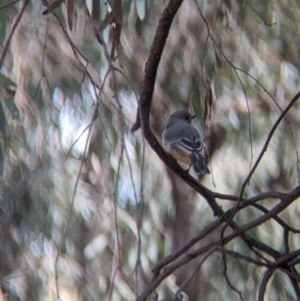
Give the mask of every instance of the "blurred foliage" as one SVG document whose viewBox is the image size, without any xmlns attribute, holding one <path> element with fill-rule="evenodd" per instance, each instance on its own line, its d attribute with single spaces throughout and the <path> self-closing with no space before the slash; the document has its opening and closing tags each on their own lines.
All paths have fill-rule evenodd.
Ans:
<svg viewBox="0 0 300 301">
<path fill-rule="evenodd" d="M 174 177 L 143 140 L 141 131 L 131 134 L 130 129 L 135 121 L 137 102 L 135 92 L 140 93 L 144 67 L 165 1 L 126 0 L 118 7 L 119 1 L 87 1 L 93 22 L 87 17 L 83 3 L 70 1 L 58 3 L 54 14 L 41 15 L 45 8 L 40 1 L 31 1 L 27 6 L 13 35 L 1 69 L 0 90 L 0 224 L 0 252 L 1 284 L 8 300 L 55 300 L 57 295 L 55 273 L 57 251 L 61 250 L 57 265 L 60 299 L 65 300 L 108 300 L 111 291 L 111 300 L 134 300 L 152 277 L 151 270 L 159 261 L 173 252 L 179 235 L 175 227 L 180 210 L 187 210 L 188 230 L 186 241 L 215 219 L 205 201 L 182 184 L 180 190 L 184 196 L 178 199 Z M 206 73 L 213 93 L 212 116 L 204 122 L 199 117 L 195 122 L 205 139 L 210 156 L 210 167 L 214 176 L 200 179 L 204 185 L 217 192 L 238 195 L 242 184 L 258 156 L 272 126 L 288 103 L 299 90 L 299 4 L 297 0 L 239 1 L 203 1 L 198 2 L 218 47 L 207 36 L 207 30 L 194 1 L 184 1 L 173 23 L 158 70 L 151 114 L 153 130 L 159 140 L 169 113 L 180 108 L 193 110 L 201 118 L 206 100 L 202 74 Z M 271 190 L 288 192 L 299 182 L 298 165 L 300 103 L 298 101 L 278 128 L 262 160 L 244 193 L 245 198 Z M 223 276 L 223 263 L 220 253 L 213 253 L 202 266 L 196 281 L 186 288 L 191 300 L 239 300 L 238 295 L 229 288 Z M 243 294 L 245 300 L 255 300 L 263 269 L 248 263 L 227 257 L 230 280 Z M 250 231 L 251 235 L 279 251 L 283 251 L 282 230 L 273 220 Z M 266 300 L 294 300 L 295 296 L 288 278 L 277 271 L 269 284 Z M 0 40 L 4 43 L 24 3 L 20 2 L 0 9 Z M 116 72 L 117 92 L 123 110 L 118 105 L 113 88 L 114 82 L 111 72 L 105 79 L 108 67 L 103 49 L 95 37 L 92 26 L 98 27 L 108 49 L 117 57 L 113 64 L 123 72 Z M 180 274 L 171 274 L 158 288 L 159 299 L 174 298 Z M 280 215 L 291 226 L 299 228 L 300 205 L 294 203 Z M 261 215 L 256 209 L 246 208 L 235 216 L 237 223 L 244 224 Z M 249 256 L 255 256 L 238 238 L 225 247 Z M 105 86 L 99 102 L 98 117 L 94 122 L 89 141 L 87 127 L 92 121 L 101 84 Z M 299 235 L 290 235 L 290 250 L 298 249 Z M 218 228 L 201 245 L 220 236 Z M 232 203 L 219 201 L 224 210 L 232 207 Z M 275 200 L 263 201 L 268 208 L 273 208 Z M 115 32 L 119 21 L 121 25 L 121 35 Z M 87 143 L 89 149 L 84 160 L 84 148 Z M 63 231 L 70 217 L 66 236 Z M 74 207 L 70 203 L 75 192 Z M 122 20 L 115 17 L 120 11 Z M 122 115 L 125 119 L 122 133 Z"/>
</svg>

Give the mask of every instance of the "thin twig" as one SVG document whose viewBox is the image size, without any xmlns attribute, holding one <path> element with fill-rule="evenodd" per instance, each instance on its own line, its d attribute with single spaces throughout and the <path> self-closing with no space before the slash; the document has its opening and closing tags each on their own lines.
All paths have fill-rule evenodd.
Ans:
<svg viewBox="0 0 300 301">
<path fill-rule="evenodd" d="M 189 284 L 201 267 L 206 260 L 215 252 L 218 247 L 214 247 L 202 257 L 193 269 L 191 273 L 190 274 L 180 286 L 176 293 L 177 294 L 178 294 L 183 291 L 185 287 Z"/>
<path fill-rule="evenodd" d="M 113 89 L 114 94 L 113 96 L 117 103 L 118 108 L 117 113 L 118 111 L 119 127 L 121 135 L 121 150 L 119 160 L 118 171 L 116 177 L 114 192 L 114 208 L 115 230 L 116 238 L 118 253 L 118 263 L 111 282 L 109 291 L 108 300 L 111 300 L 114 284 L 115 276 L 117 272 L 121 267 L 120 257 L 120 242 L 118 225 L 117 212 L 117 199 L 116 199 L 118 183 L 119 183 L 120 171 L 121 160 L 123 159 L 124 150 L 125 146 L 124 137 L 124 119 L 122 111 L 122 106 L 118 96 L 117 80 L 116 79 L 115 68 L 112 62 L 109 54 L 107 48 L 106 44 L 98 32 L 97 29 L 91 19 L 91 16 L 88 9 L 85 1 L 81 1 L 84 8 L 86 16 L 88 17 L 91 22 L 96 39 L 101 46 L 108 65 L 111 72 Z"/>
<path fill-rule="evenodd" d="M 162 268 L 163 268 L 169 264 L 173 261 L 174 261 L 187 251 L 194 245 L 213 231 L 222 223 L 220 219 L 218 219 L 206 226 L 205 227 L 198 235 L 193 238 L 187 243 L 173 254 L 168 256 L 156 265 L 152 270 L 153 274 L 158 276 L 160 272 Z"/>
<path fill-rule="evenodd" d="M 235 259 L 240 259 L 249 263 L 255 264 L 256 266 L 263 267 L 269 267 L 270 265 L 270 263 L 265 263 L 254 259 L 250 257 L 246 256 L 234 251 L 223 248 L 217 248 L 216 250 L 217 252 L 221 252 L 225 253 L 229 256 Z"/>
<path fill-rule="evenodd" d="M 58 269 L 58 262 L 60 255 L 63 243 L 66 237 L 71 217 L 75 201 L 75 197 L 77 192 L 77 188 L 79 183 L 80 177 L 82 171 L 88 148 L 88 142 L 90 138 L 93 124 L 96 119 L 98 115 L 98 111 L 100 102 L 100 96 L 104 86 L 103 82 L 99 92 L 99 99 L 98 99 L 93 113 L 92 120 L 90 124 L 86 142 L 80 167 L 76 180 L 75 184 L 72 198 L 67 220 L 62 236 L 60 246 L 59 244 L 57 255 L 55 261 L 55 279 L 57 298 L 61 301 L 59 290 L 58 276 L 59 278 Z M 88 62 L 84 55 L 80 52 L 74 44 L 56 13 L 53 11 L 51 11 L 58 21 L 62 30 L 66 37 L 73 51 L 75 57 L 83 68 L 84 72 L 89 75 L 89 78 L 93 85 L 98 87 L 93 80 L 91 76 L 87 71 L 85 67 L 79 58 L 78 52 L 84 60 Z"/>
<path fill-rule="evenodd" d="M 178 268 L 215 247 L 216 246 L 220 247 L 228 243 L 235 238 L 241 235 L 245 237 L 245 232 L 256 227 L 260 225 L 281 212 L 286 208 L 300 196 L 300 185 L 288 194 L 271 210 L 267 213 L 260 217 L 244 225 L 239 227 L 234 231 L 223 238 L 222 237 L 218 240 L 191 252 L 181 259 L 169 267 L 165 268 L 160 274 L 156 273 L 155 274 L 148 288 L 139 296 L 138 301 L 145 300 L 148 295 L 168 276 Z M 284 256 L 281 256 L 276 262 L 277 266 L 285 264 L 288 260 L 291 260 L 300 253 L 300 249 L 296 252 L 290 253 Z M 229 214 L 235 209 L 233 208 Z"/>
<path fill-rule="evenodd" d="M 242 291 L 239 291 L 231 282 L 227 273 L 227 265 L 226 256 L 225 252 L 222 252 L 222 258 L 224 267 L 223 270 L 223 274 L 227 283 L 227 284 L 231 290 L 238 294 L 241 300 L 244 301 L 242 294 Z M 221 249 L 225 248 L 224 247 L 223 244 Z"/>
<path fill-rule="evenodd" d="M 295 138 L 293 132 L 290 120 L 286 116 L 286 121 L 287 121 L 292 138 L 294 148 L 296 156 L 297 162 L 298 181 L 299 185 L 300 183 L 300 164 L 299 153 L 297 147 Z M 260 82 L 253 76 L 247 72 L 240 68 L 236 67 L 235 68 L 235 69 L 245 74 L 253 80 L 257 84 L 263 89 L 272 100 L 282 113 L 283 110 L 278 103 L 274 98 Z"/>
<path fill-rule="evenodd" d="M 211 39 L 219 50 L 222 55 L 230 65 L 233 69 L 233 70 L 236 75 L 244 93 L 246 102 L 248 118 L 248 127 L 250 143 L 250 158 L 251 156 L 250 164 L 250 168 L 251 170 L 253 155 L 252 134 L 251 131 L 251 117 L 250 112 L 249 103 L 246 91 L 241 79 L 237 72 L 235 67 L 227 57 L 219 46 L 211 33 L 211 31 L 208 23 L 202 12 L 202 11 L 197 1 L 198 0 L 194 0 L 196 6 L 201 18 L 205 24 L 207 32 L 208 37 Z"/>
<path fill-rule="evenodd" d="M 3 44 L 4 46 L 3 51 L 0 58 L 0 69 L 2 68 L 5 57 L 7 52 L 13 35 L 20 21 L 27 6 L 29 2 L 29 0 L 25 0 L 23 5 L 17 16 L 14 21 L 12 25 L 9 33 L 6 39 Z"/>
<path fill-rule="evenodd" d="M 232 220 L 240 204 L 246 186 L 253 174 L 260 162 L 264 154 L 267 150 L 269 143 L 275 132 L 278 126 L 284 117 L 299 98 L 300 96 L 300 92 L 298 92 L 290 102 L 288 106 L 286 108 L 281 114 L 271 129 L 269 133 L 262 149 L 253 167 L 247 177 L 244 181 L 242 185 L 239 197 L 239 199 L 231 216 L 224 229 L 228 226 L 230 220 L 231 221 Z"/>
<path fill-rule="evenodd" d="M 262 19 L 265 25 L 272 27 L 272 26 L 278 24 L 275 22 L 271 23 L 267 23 L 262 15 L 257 12 L 249 3 L 250 2 L 246 1 L 247 5 Z"/>
<path fill-rule="evenodd" d="M 62 235 L 60 245 L 59 244 L 57 255 L 55 259 L 55 277 L 56 289 L 57 297 L 60 301 L 61 300 L 59 291 L 58 276 L 59 278 L 58 269 L 58 262 L 63 244 L 66 238 L 67 233 L 71 218 L 74 205 L 75 201 L 75 197 L 77 192 L 77 189 L 79 182 L 81 174 L 85 160 L 88 148 L 88 142 L 90 138 L 91 135 L 92 125 L 97 116 L 97 111 L 98 107 L 96 105 L 93 116 L 91 125 L 89 129 L 85 146 L 83 154 L 83 158 L 81 162 L 80 168 L 75 182 L 73 194 L 71 204 L 69 208 L 69 211 L 67 221 L 64 229 Z"/>
<path fill-rule="evenodd" d="M 266 289 L 266 287 L 275 269 L 273 268 L 269 268 L 264 275 L 264 276 L 260 285 L 258 295 L 258 301 L 264 301 L 264 296 Z"/>
<path fill-rule="evenodd" d="M 0 10 L 15 4 L 19 2 L 21 0 L 16 0 L 10 3 L 5 4 L 1 6 L 0 5 Z"/>
<path fill-rule="evenodd" d="M 74 141 L 70 147 L 70 148 L 65 157 L 65 161 L 67 159 L 74 146 L 79 140 L 86 131 L 87 130 L 91 127 L 94 120 L 92 120 L 81 133 L 78 138 Z M 100 106 L 100 100 L 101 94 L 104 88 L 105 83 L 110 71 L 108 70 L 105 75 L 101 85 L 99 93 L 97 97 L 98 101 L 97 102 L 98 106 Z M 105 136 L 109 143 L 110 144 L 109 138 L 108 138 L 104 123 L 103 122 L 100 116 L 100 121 L 101 121 Z M 97 109 L 97 112 L 96 117 L 99 117 L 99 113 Z"/>
</svg>

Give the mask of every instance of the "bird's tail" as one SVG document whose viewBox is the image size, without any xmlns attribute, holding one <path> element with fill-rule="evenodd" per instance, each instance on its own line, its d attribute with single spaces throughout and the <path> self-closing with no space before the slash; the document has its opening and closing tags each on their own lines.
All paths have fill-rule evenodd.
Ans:
<svg viewBox="0 0 300 301">
<path fill-rule="evenodd" d="M 210 171 L 207 167 L 204 161 L 204 159 L 205 158 L 201 157 L 198 159 L 192 159 L 192 164 L 195 172 L 202 175 L 206 174 L 210 174 Z"/>
</svg>

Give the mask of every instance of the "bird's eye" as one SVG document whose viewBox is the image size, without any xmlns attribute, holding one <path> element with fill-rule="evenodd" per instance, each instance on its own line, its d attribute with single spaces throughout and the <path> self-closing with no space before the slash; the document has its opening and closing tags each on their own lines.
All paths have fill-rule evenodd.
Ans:
<svg viewBox="0 0 300 301">
<path fill-rule="evenodd" d="M 190 120 L 189 116 L 187 116 L 186 115 L 185 120 Z"/>
</svg>

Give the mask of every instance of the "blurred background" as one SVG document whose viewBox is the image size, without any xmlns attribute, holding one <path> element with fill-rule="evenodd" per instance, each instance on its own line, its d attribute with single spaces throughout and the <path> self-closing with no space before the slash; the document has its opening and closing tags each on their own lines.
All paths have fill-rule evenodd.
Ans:
<svg viewBox="0 0 300 301">
<path fill-rule="evenodd" d="M 86 2 L 92 20 L 87 16 L 84 3 L 79 1 L 56 2 L 55 14 L 41 15 L 45 8 L 40 1 L 21 1 L 7 7 L 8 0 L 1 0 L 0 5 L 1 74 L 0 79 L 0 241 L 1 300 L 56 300 L 58 291 L 61 300 L 135 300 L 152 278 L 151 269 L 160 261 L 186 243 L 209 223 L 216 219 L 205 201 L 167 168 L 143 139 L 141 131 L 129 132 L 136 119 L 137 97 L 141 90 L 144 68 L 159 19 L 167 1 L 136 0 Z M 172 25 L 159 67 L 151 110 L 152 129 L 159 141 L 166 121 L 170 113 L 178 109 L 186 109 L 198 115 L 193 124 L 201 131 L 209 154 L 211 175 L 200 178 L 200 182 L 211 190 L 226 194 L 239 195 L 242 184 L 258 156 L 272 126 L 299 89 L 300 46 L 299 41 L 299 3 L 295 0 L 239 1 L 198 1 L 199 8 L 193 0 L 183 2 Z M 298 101 L 278 128 L 262 160 L 243 195 L 249 197 L 268 191 L 288 192 L 299 183 L 299 147 L 300 105 Z M 229 288 L 224 278 L 221 253 L 214 253 L 205 262 L 184 290 L 184 300 L 240 300 L 238 294 Z M 243 294 L 245 300 L 255 300 L 264 269 L 229 257 L 227 261 L 230 279 Z M 156 291 L 160 299 L 171 299 L 200 259 L 196 258 L 192 263 L 181 268 L 163 281 Z M 272 220 L 249 232 L 255 239 L 263 241 L 280 252 L 284 251 L 282 229 Z M 265 300 L 296 300 L 287 275 L 277 272 L 271 277 Z M 114 65 L 117 69 L 115 82 L 112 73 L 107 76 L 108 66 L 103 49 L 95 37 L 93 26 L 97 28 L 106 43 Z M 299 228 L 300 209 L 296 201 L 280 215 L 291 226 Z M 261 215 L 256 209 L 247 208 L 235 215 L 235 221 L 244 224 Z M 248 256 L 256 257 L 239 238 L 225 246 Z M 220 237 L 219 228 L 197 245 L 198 247 Z M 290 250 L 299 249 L 299 235 L 290 235 Z M 89 140 L 87 128 L 92 121 L 98 99 L 99 105 Z M 214 40 L 208 38 L 208 33 L 198 7 L 204 15 Z M 218 200 L 224 210 L 233 207 L 232 203 Z M 263 201 L 265 207 L 272 208 L 278 200 Z M 114 82 L 117 86 L 117 98 L 113 87 Z M 103 83 L 103 94 L 97 96 Z M 7 41 L 11 42 L 5 56 Z M 88 147 L 84 162 L 84 148 Z M 56 264 L 57 253 L 61 249 L 60 255 Z"/>
</svg>

